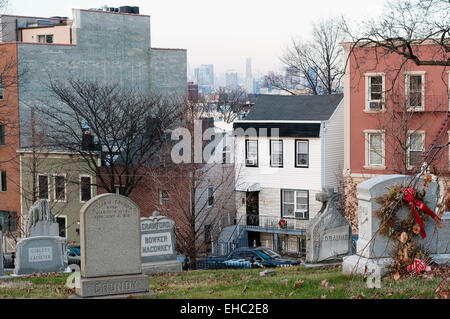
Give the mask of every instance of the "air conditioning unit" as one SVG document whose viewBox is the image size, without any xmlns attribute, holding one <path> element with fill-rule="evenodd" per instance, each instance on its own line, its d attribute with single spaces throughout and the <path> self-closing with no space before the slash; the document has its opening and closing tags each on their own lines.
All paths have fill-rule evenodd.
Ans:
<svg viewBox="0 0 450 319">
<path fill-rule="evenodd" d="M 257 164 L 257 160 L 255 159 L 247 159 L 247 164 L 250 165 L 256 165 Z"/>
<path fill-rule="evenodd" d="M 300 219 L 306 219 L 306 212 L 295 212 L 295 218 Z"/>
</svg>

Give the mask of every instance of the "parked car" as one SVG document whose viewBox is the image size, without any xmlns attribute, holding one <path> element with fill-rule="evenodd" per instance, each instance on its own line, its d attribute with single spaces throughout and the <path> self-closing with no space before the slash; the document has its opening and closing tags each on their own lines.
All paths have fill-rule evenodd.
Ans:
<svg viewBox="0 0 450 319">
<path fill-rule="evenodd" d="M 250 248 L 250 246 L 236 249 L 226 256 L 222 257 L 212 257 L 199 261 L 201 268 L 238 268 L 273 267 L 292 266 L 301 264 L 301 260 L 296 258 L 285 257 L 270 249 L 262 247 Z"/>
<path fill-rule="evenodd" d="M 70 245 L 66 247 L 68 248 L 67 249 L 68 263 L 69 265 L 74 264 L 81 266 L 81 255 L 80 246 L 78 245 Z"/>
<path fill-rule="evenodd" d="M 182 269 L 184 270 L 188 270 L 189 264 L 187 256 L 181 254 L 177 252 L 176 254 L 177 256 L 177 260 L 179 260 L 182 264 Z"/>
</svg>

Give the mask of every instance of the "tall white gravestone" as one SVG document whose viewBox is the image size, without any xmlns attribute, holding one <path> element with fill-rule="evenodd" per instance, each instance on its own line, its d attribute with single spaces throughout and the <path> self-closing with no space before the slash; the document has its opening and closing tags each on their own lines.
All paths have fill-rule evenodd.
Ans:
<svg viewBox="0 0 450 319">
<path fill-rule="evenodd" d="M 381 175 L 360 183 L 357 187 L 358 211 L 358 227 L 359 233 L 357 243 L 357 251 L 355 255 L 344 257 L 343 268 L 343 273 L 365 273 L 368 271 L 379 271 L 382 276 L 386 272 L 388 265 L 392 263 L 391 254 L 394 243 L 390 239 L 378 232 L 380 225 L 380 220 L 376 217 L 375 212 L 381 207 L 374 199 L 384 195 L 388 192 L 388 188 L 396 184 L 408 186 L 411 180 L 411 176 L 397 175 Z M 441 228 L 435 228 L 435 221 L 429 217 L 425 226 L 425 230 L 427 235 L 423 240 L 419 235 L 416 240 L 422 245 L 431 249 L 432 254 L 443 253 L 432 247 L 440 247 L 439 242 L 443 240 L 448 242 L 448 226 Z M 424 201 L 429 208 L 433 211 L 435 210 L 438 194 L 437 184 L 431 181 L 426 189 L 426 194 Z M 405 219 L 409 213 L 409 207 L 406 203 L 396 213 L 399 219 Z M 416 184 L 417 191 L 422 191 L 423 179 Z"/>
<path fill-rule="evenodd" d="M 148 277 L 142 274 L 141 267 L 141 244 L 140 221 L 140 208 L 128 198 L 117 194 L 103 194 L 93 198 L 82 207 L 80 213 L 81 261 L 81 271 L 80 286 L 76 288 L 76 295 L 83 297 L 93 297 L 102 296 L 125 295 L 148 292 Z"/>
</svg>

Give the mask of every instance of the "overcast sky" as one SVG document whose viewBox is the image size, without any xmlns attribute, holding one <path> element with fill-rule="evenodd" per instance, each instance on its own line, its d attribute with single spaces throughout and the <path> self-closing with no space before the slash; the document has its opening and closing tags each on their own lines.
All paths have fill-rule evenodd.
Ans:
<svg viewBox="0 0 450 319">
<path fill-rule="evenodd" d="M 214 64 L 215 72 L 223 72 L 232 69 L 241 73 L 245 73 L 245 59 L 251 57 L 254 74 L 258 71 L 262 73 L 280 68 L 279 58 L 284 48 L 292 37 L 308 38 L 311 31 L 311 23 L 322 17 L 326 18 L 343 14 L 351 18 L 360 19 L 381 12 L 384 0 L 225 0 L 221 1 L 213 0 L 91 0 L 10 0 L 9 14 L 51 17 L 49 16 L 72 16 L 71 8 L 99 8 L 103 5 L 118 7 L 124 5 L 140 6 L 140 14 L 151 15 L 151 27 L 152 47 L 183 48 L 188 49 L 188 62 L 191 69 L 202 64 Z"/>
</svg>

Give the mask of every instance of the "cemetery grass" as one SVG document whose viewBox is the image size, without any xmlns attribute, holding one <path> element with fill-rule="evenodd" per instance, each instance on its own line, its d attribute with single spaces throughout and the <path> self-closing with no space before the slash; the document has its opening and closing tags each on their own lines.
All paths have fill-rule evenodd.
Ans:
<svg viewBox="0 0 450 319">
<path fill-rule="evenodd" d="M 270 299 L 352 299 L 380 299 L 441 298 L 436 290 L 442 281 L 442 275 L 438 275 L 428 278 L 412 276 L 395 281 L 390 275 L 381 279 L 381 289 L 371 289 L 367 287 L 365 280 L 361 275 L 350 276 L 342 274 L 342 269 L 338 267 L 316 270 L 298 267 L 276 268 L 274 276 L 259 277 L 260 269 L 195 270 L 176 274 L 149 274 L 149 288 L 156 294 L 154 298 L 167 299 L 248 299 L 257 298 Z M 23 277 L 18 277 L 5 281 L 0 281 L 0 298 L 65 299 L 75 292 L 65 286 L 68 274 L 45 274 Z"/>
</svg>

